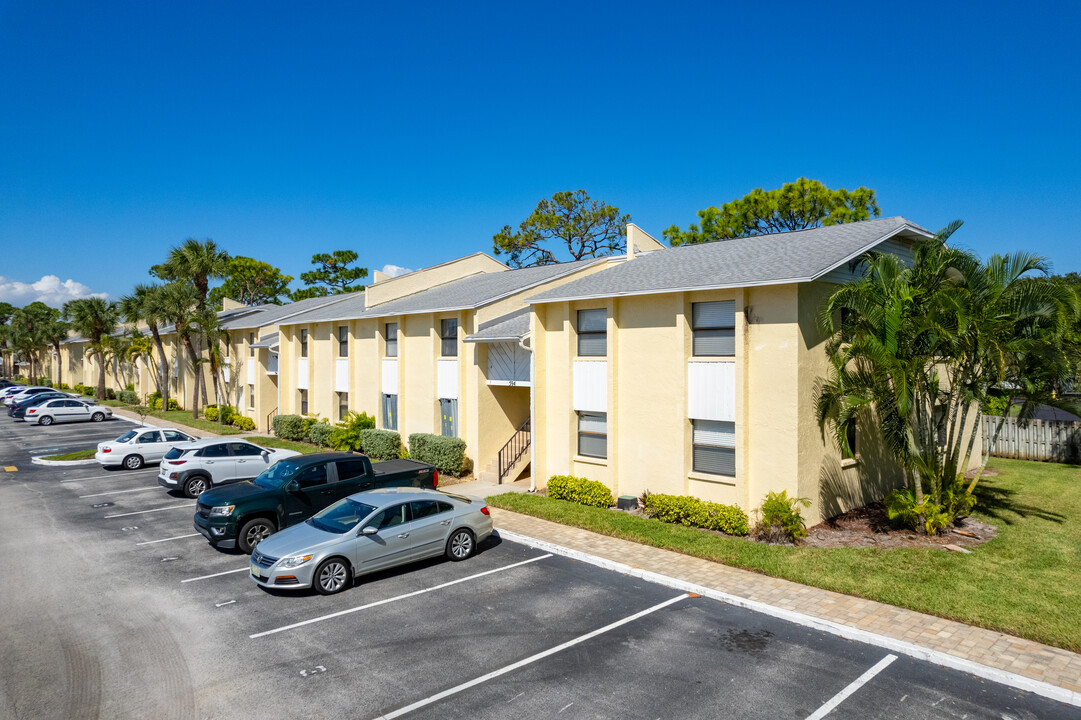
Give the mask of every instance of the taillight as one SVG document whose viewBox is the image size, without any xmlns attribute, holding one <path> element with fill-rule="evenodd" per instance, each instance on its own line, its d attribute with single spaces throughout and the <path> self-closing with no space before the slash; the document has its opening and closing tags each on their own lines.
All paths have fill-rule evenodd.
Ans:
<svg viewBox="0 0 1081 720">
<path fill-rule="evenodd" d="M 433 473 L 434 488 L 438 488 L 439 480 L 439 475 L 438 470 L 434 470 Z"/>
<path fill-rule="evenodd" d="M 107 453 L 111 452 L 111 448 L 109 447 L 102 448 L 102 450 L 103 453 Z"/>
<path fill-rule="evenodd" d="M 188 461 L 180 460 L 177 460 L 173 461 L 166 461 L 168 462 L 172 465 L 181 465 L 186 463 Z"/>
<path fill-rule="evenodd" d="M 489 510 L 487 506 L 486 505 L 482 507 L 481 506 L 480 511 L 481 513 L 490 516 Z"/>
<path fill-rule="evenodd" d="M 36 409 L 32 408 L 27 411 L 28 414 L 32 414 L 36 412 Z"/>
</svg>

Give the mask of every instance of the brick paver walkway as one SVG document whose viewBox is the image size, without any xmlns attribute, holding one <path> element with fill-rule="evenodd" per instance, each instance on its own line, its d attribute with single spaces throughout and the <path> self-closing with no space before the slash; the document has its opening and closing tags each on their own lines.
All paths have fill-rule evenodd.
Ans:
<svg viewBox="0 0 1081 720">
<path fill-rule="evenodd" d="M 624 540 L 610 537 L 493 507 L 491 511 L 496 527 L 640 569 L 668 576 L 752 601 L 800 613 L 908 643 L 1056 686 L 1075 693 L 1074 702 L 1081 702 L 1081 655 L 1035 642 L 873 601 L 815 588 Z"/>
</svg>

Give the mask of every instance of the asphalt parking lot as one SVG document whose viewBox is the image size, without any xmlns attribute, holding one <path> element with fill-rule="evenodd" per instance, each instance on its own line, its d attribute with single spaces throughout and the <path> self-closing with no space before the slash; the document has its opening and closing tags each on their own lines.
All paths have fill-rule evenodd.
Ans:
<svg viewBox="0 0 1081 720">
<path fill-rule="evenodd" d="M 436 559 L 363 578 L 352 589 L 335 596 L 266 592 L 249 579 L 246 555 L 213 549 L 192 527 L 194 501 L 169 494 L 155 483 L 156 468 L 106 471 L 96 465 L 58 468 L 30 464 L 30 455 L 67 451 L 117 437 L 131 426 L 126 421 L 38 427 L 0 418 L 0 551 L 7 562 L 0 586 L 1 687 L 0 716 L 16 718 L 356 718 L 399 717 L 554 718 L 1079 718 L 1079 709 L 886 651 L 495 538 L 462 564 Z"/>
</svg>

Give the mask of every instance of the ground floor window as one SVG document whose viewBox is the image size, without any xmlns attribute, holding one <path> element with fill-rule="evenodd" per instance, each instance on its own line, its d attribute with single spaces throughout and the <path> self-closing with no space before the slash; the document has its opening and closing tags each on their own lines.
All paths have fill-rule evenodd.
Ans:
<svg viewBox="0 0 1081 720">
<path fill-rule="evenodd" d="M 337 392 L 338 400 L 338 420 L 342 422 L 349 410 L 348 403 L 348 392 Z"/>
<path fill-rule="evenodd" d="M 308 390 L 299 390 L 300 406 L 300 415 L 308 415 Z"/>
<path fill-rule="evenodd" d="M 697 472 L 735 477 L 735 422 L 699 420 L 693 420 L 693 470 Z"/>
<path fill-rule="evenodd" d="M 397 430 L 397 412 L 398 396 L 395 394 L 383 394 L 382 399 L 382 411 L 383 429 L 388 430 Z"/>
<path fill-rule="evenodd" d="M 578 454 L 585 457 L 607 458 L 607 425 L 605 413 L 598 413 L 578 412 Z"/>
<path fill-rule="evenodd" d="M 441 435 L 447 437 L 458 437 L 458 432 L 457 418 L 458 416 L 458 399 L 440 399 L 441 425 Z"/>
<path fill-rule="evenodd" d="M 255 398 L 254 385 L 249 383 L 248 388 L 248 406 L 251 410 L 255 408 Z"/>
</svg>

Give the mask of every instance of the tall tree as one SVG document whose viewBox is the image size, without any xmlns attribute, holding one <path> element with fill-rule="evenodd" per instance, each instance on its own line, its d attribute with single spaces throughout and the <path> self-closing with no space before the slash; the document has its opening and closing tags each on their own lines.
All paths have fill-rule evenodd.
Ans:
<svg viewBox="0 0 1081 720">
<path fill-rule="evenodd" d="M 264 304 L 282 304 L 282 297 L 289 297 L 288 285 L 293 280 L 292 276 L 283 275 L 280 269 L 268 263 L 242 256 L 234 256 L 230 259 L 228 273 L 224 283 L 210 291 L 209 300 L 220 309 L 223 298 L 228 298 L 249 306 Z"/>
<path fill-rule="evenodd" d="M 45 327 L 43 331 L 43 339 L 50 344 L 56 356 L 57 368 L 56 387 L 59 387 L 63 382 L 63 365 L 61 353 L 61 343 L 68 338 L 71 328 L 70 324 L 62 319 L 60 312 L 54 310 L 54 314 L 51 320 Z"/>
<path fill-rule="evenodd" d="M 192 406 L 193 418 L 198 418 L 199 402 L 199 379 L 202 374 L 200 356 L 192 340 L 193 336 L 199 334 L 198 318 L 200 317 L 196 309 L 197 297 L 195 290 L 191 283 L 183 282 L 172 282 L 164 286 L 159 300 L 161 312 L 175 325 L 175 331 L 182 345 L 187 352 L 195 380 L 192 392 Z"/>
<path fill-rule="evenodd" d="M 73 329 L 88 340 L 87 354 L 98 361 L 98 376 L 97 399 L 105 400 L 105 351 L 108 335 L 114 331 L 120 319 L 120 312 L 117 304 L 100 298 L 83 298 L 66 302 L 62 312 L 64 318 L 69 321 Z"/>
<path fill-rule="evenodd" d="M 512 267 L 522 267 L 560 263 L 558 254 L 564 244 L 570 260 L 605 256 L 626 251 L 626 227 L 631 215 L 620 215 L 618 208 L 598 200 L 592 200 L 585 190 L 555 192 L 551 199 L 542 199 L 532 213 L 520 224 L 517 233 L 508 224 L 493 236 L 493 251 L 497 256 L 506 254 Z M 548 248 L 548 243 L 556 246 L 555 250 Z"/>
<path fill-rule="evenodd" d="M 3 376 L 11 376 L 10 359 L 7 354 L 11 351 L 10 338 L 11 340 L 11 328 L 8 323 L 12 314 L 16 308 L 12 305 L 6 302 L 0 302 L 0 362 L 3 366 Z"/>
<path fill-rule="evenodd" d="M 32 302 L 26 306 L 14 310 L 10 319 L 12 345 L 30 362 L 30 376 L 32 383 L 39 377 L 40 363 L 45 359 L 41 356 L 50 344 L 48 334 L 49 326 L 59 319 L 59 311 L 41 302 Z"/>
<path fill-rule="evenodd" d="M 864 432 L 878 432 L 906 474 L 906 490 L 896 492 L 896 505 L 887 496 L 887 507 L 899 509 L 909 524 L 932 533 L 972 507 L 974 483 L 965 489 L 963 479 L 980 425 L 978 408 L 993 385 L 1014 377 L 1009 366 L 1023 367 L 1026 358 L 1054 349 L 1057 329 L 1078 310 L 1076 298 L 1035 280 L 1046 268 L 1042 259 L 1022 253 L 1011 256 L 993 256 L 983 264 L 971 253 L 946 246 L 943 241 L 960 224 L 954 224 L 932 239 L 916 244 L 912 267 L 888 252 L 864 258 L 866 275 L 835 290 L 824 305 L 819 319 L 830 336 L 826 346 L 831 368 L 817 391 L 816 404 L 819 420 L 831 428 L 837 444 L 846 455 L 852 452 L 847 436 L 859 417 L 876 419 Z"/>
<path fill-rule="evenodd" d="M 691 224 L 685 232 L 674 225 L 663 232 L 671 245 L 694 244 L 773 233 L 784 232 L 865 220 L 881 215 L 873 190 L 862 186 L 851 191 L 842 188 L 833 191 L 820 182 L 801 177 L 797 181 L 769 191 L 759 188 L 718 208 L 710 207 L 697 212 L 701 224 Z"/>
<path fill-rule="evenodd" d="M 319 253 L 312 256 L 311 262 L 318 269 L 302 273 L 300 277 L 306 287 L 293 292 L 291 297 L 294 301 L 310 298 L 361 291 L 365 288 L 359 282 L 368 276 L 368 269 L 353 266 L 359 255 L 353 250 L 337 250 L 332 253 Z"/>
<path fill-rule="evenodd" d="M 158 358 L 158 370 L 155 376 L 156 386 L 162 397 L 163 408 L 168 408 L 170 375 L 168 363 L 160 331 L 162 326 L 171 322 L 163 302 L 165 293 L 163 285 L 137 284 L 130 294 L 122 297 L 119 304 L 126 322 L 134 328 L 140 321 L 144 322 L 151 334 Z"/>
</svg>

